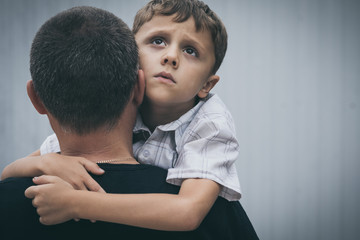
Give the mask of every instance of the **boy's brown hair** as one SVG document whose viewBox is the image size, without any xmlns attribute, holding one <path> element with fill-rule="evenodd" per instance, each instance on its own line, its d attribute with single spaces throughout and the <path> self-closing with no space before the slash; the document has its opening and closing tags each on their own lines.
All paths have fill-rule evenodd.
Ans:
<svg viewBox="0 0 360 240">
<path fill-rule="evenodd" d="M 225 55 L 227 48 L 227 33 L 224 25 L 218 16 L 203 2 L 199 0 L 153 0 L 138 11 L 135 17 L 133 27 L 133 32 L 135 35 L 145 23 L 151 20 L 153 16 L 161 15 L 168 16 L 175 14 L 173 21 L 176 22 L 183 22 L 192 17 L 194 18 L 196 31 L 206 30 L 210 31 L 211 34 L 215 52 L 215 63 L 212 70 L 213 75 L 219 68 Z"/>
</svg>

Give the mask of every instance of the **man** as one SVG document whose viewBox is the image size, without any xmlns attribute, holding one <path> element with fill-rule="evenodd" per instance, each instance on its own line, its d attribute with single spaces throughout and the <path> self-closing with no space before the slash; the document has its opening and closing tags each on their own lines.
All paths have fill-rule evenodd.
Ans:
<svg viewBox="0 0 360 240">
<path fill-rule="evenodd" d="M 145 83 L 143 73 L 138 70 L 138 53 L 134 38 L 126 25 L 111 13 L 91 7 L 77 7 L 60 13 L 46 22 L 35 36 L 31 51 L 30 69 L 33 80 L 27 83 L 28 95 L 39 114 L 46 114 L 53 129 L 59 140 L 62 155 L 83 157 L 100 164 L 106 173 L 100 176 L 93 176 L 107 193 L 162 193 L 177 194 L 180 189 L 166 183 L 166 171 L 156 167 L 138 164 L 132 153 L 132 131 L 136 118 L 137 108 L 142 101 Z M 213 208 L 197 230 L 190 232 L 175 232 L 159 231 L 100 221 L 93 223 L 87 220 L 72 221 L 47 227 L 40 223 L 37 212 L 41 215 L 47 209 L 38 207 L 42 196 L 37 193 L 36 186 L 27 191 L 26 195 L 31 198 L 37 195 L 32 202 L 24 196 L 25 189 L 34 184 L 30 178 L 10 178 L 0 182 L 0 212 L 1 216 L 0 229 L 1 239 L 21 239 L 25 238 L 48 239 L 92 239 L 116 237 L 126 239 L 143 239 L 144 237 L 158 239 L 231 239 L 248 232 L 252 229 L 244 212 L 238 202 L 229 202 L 221 198 L 216 201 Z M 40 187 L 73 188 L 70 184 L 55 176 L 42 176 L 35 179 L 36 183 L 47 182 Z M 41 222 L 46 224 L 46 217 Z"/>
</svg>

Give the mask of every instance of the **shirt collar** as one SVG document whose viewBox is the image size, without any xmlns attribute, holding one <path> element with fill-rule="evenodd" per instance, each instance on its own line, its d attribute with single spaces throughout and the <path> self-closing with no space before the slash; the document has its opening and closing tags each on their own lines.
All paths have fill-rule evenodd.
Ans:
<svg viewBox="0 0 360 240">
<path fill-rule="evenodd" d="M 162 131 L 173 131 L 177 129 L 184 124 L 191 122 L 194 117 L 197 113 L 201 107 L 207 100 L 213 96 L 213 94 L 208 94 L 208 95 L 205 99 L 201 99 L 195 106 L 183 115 L 178 119 L 167 124 L 158 126 L 157 129 L 161 130 Z M 142 118 L 139 112 L 138 111 L 135 126 L 133 130 L 134 133 L 144 131 L 151 133 L 148 127 L 143 123 Z"/>
<path fill-rule="evenodd" d="M 146 131 L 150 132 L 150 131 L 147 126 L 143 123 L 142 118 L 139 111 L 137 113 L 135 125 L 133 129 L 133 132 L 137 132 Z"/>
</svg>

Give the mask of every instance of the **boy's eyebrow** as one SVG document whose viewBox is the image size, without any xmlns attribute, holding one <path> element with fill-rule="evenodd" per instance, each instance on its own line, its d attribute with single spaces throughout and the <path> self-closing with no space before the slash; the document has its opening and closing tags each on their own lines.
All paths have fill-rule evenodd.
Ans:
<svg viewBox="0 0 360 240">
<path fill-rule="evenodd" d="M 198 40 L 189 34 L 186 34 L 184 33 L 183 37 L 186 44 L 189 45 L 193 46 L 195 48 L 199 51 L 202 52 L 206 51 L 206 46 L 203 45 L 201 41 Z M 150 31 L 148 35 L 148 38 L 152 38 L 155 36 L 162 36 L 166 38 L 168 38 L 171 34 L 172 33 L 166 30 L 153 30 L 155 31 Z"/>
<path fill-rule="evenodd" d="M 184 37 L 185 41 L 187 44 L 192 46 L 196 48 L 198 51 L 203 52 L 206 50 L 206 46 L 204 46 L 203 42 L 196 39 L 196 36 L 195 38 L 189 34 L 184 34 Z"/>
<path fill-rule="evenodd" d="M 148 34 L 148 38 L 151 38 L 158 35 L 168 37 L 170 35 L 169 31 L 161 30 L 152 30 L 154 31 L 150 31 Z"/>
</svg>

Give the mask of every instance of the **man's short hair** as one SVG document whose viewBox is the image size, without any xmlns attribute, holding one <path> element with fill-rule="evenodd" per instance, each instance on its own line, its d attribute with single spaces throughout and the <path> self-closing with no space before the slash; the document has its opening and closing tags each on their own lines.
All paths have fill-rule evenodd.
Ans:
<svg viewBox="0 0 360 240">
<path fill-rule="evenodd" d="M 129 99 L 132 90 L 137 80 L 138 60 L 138 52 L 135 40 L 131 31 L 123 21 L 110 12 L 97 8 L 84 6 L 71 8 L 56 15 L 43 24 L 37 33 L 32 44 L 30 58 L 30 70 L 36 92 L 49 113 L 53 115 L 64 129 L 68 131 L 73 131 L 78 134 L 85 134 L 104 126 L 110 128 L 115 125 Z"/>
<path fill-rule="evenodd" d="M 198 31 L 203 30 L 208 30 L 211 34 L 215 52 L 215 62 L 212 71 L 214 75 L 219 68 L 225 56 L 227 48 L 227 34 L 226 29 L 220 18 L 203 2 L 199 0 L 153 0 L 138 11 L 135 17 L 133 25 L 133 31 L 135 35 L 144 24 L 152 19 L 152 17 L 161 15 L 168 16 L 175 15 L 173 21 L 176 22 L 183 22 L 192 17 L 194 18 L 196 30 Z"/>
</svg>

